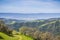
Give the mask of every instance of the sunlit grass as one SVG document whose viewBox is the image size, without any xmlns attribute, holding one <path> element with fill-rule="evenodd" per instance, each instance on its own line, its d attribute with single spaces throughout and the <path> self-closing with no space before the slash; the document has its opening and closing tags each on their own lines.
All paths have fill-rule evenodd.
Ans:
<svg viewBox="0 0 60 40">
<path fill-rule="evenodd" d="M 9 36 L 1 32 L 0 33 L 0 37 L 4 38 L 2 39 L 0 39 L 1 40 L 33 40 L 33 39 L 27 36 L 21 34 L 17 35 L 15 35 L 12 37 Z"/>
</svg>

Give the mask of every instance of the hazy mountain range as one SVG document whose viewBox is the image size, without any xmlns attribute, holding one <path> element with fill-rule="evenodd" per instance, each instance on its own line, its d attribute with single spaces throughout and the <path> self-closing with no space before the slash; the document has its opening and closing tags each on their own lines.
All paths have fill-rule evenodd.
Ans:
<svg viewBox="0 0 60 40">
<path fill-rule="evenodd" d="M 60 13 L 0 13 L 0 18 L 4 18 L 11 19 L 24 20 L 34 20 L 39 19 L 43 19 L 56 18 L 60 18 Z"/>
</svg>

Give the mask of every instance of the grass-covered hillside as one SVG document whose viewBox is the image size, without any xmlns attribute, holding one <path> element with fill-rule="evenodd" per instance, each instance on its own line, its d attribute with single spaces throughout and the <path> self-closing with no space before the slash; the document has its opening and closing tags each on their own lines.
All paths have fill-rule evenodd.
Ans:
<svg viewBox="0 0 60 40">
<path fill-rule="evenodd" d="M 17 34 L 19 35 L 16 34 L 12 36 L 8 36 L 7 34 L 0 32 L 0 40 L 34 40 L 30 37 L 26 36 L 22 34 Z"/>
<path fill-rule="evenodd" d="M 4 22 L 0 20 L 0 40 L 33 40 L 33 38 L 25 35 L 19 32 L 17 32 L 12 29 L 8 28 L 8 27 Z"/>
</svg>

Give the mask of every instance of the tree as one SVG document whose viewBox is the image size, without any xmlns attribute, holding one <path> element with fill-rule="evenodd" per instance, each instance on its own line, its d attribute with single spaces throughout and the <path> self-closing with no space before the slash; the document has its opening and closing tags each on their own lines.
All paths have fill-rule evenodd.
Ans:
<svg viewBox="0 0 60 40">
<path fill-rule="evenodd" d="M 47 32 L 40 34 L 40 36 L 41 40 L 53 40 L 54 38 L 53 34 L 48 32 Z"/>
<path fill-rule="evenodd" d="M 2 32 L 6 34 L 11 35 L 12 31 L 12 30 L 8 28 L 8 27 L 5 23 L 4 21 L 0 20 L 0 32 Z"/>
<path fill-rule="evenodd" d="M 53 39 L 56 40 L 60 40 L 60 36 L 57 36 Z"/>
</svg>

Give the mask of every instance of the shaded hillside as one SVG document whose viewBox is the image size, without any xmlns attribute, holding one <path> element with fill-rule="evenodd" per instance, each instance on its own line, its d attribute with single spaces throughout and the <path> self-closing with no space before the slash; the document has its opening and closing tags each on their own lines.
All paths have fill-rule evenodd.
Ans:
<svg viewBox="0 0 60 40">
<path fill-rule="evenodd" d="M 51 32 L 55 34 L 60 34 L 60 18 L 56 18 L 44 19 L 40 19 L 28 21 L 24 20 L 11 19 L 0 18 L 0 20 L 4 20 L 5 24 L 8 24 L 6 25 L 10 27 L 10 28 L 18 30 L 20 27 L 24 26 L 31 27 L 35 27 L 41 31 L 45 32 L 46 31 Z"/>
<path fill-rule="evenodd" d="M 39 25 L 39 29 L 42 31 L 44 31 L 47 32 L 45 31 L 51 32 L 55 34 L 59 34 L 60 36 L 60 20 L 55 20 L 57 21 L 52 21 L 41 25 L 40 27 Z"/>
</svg>

